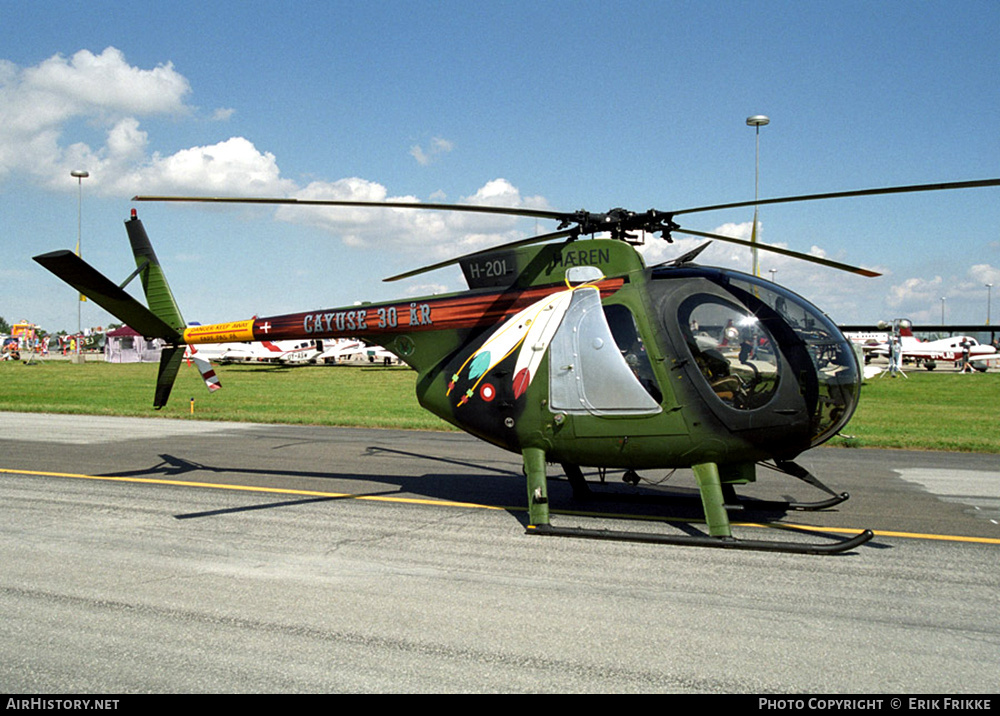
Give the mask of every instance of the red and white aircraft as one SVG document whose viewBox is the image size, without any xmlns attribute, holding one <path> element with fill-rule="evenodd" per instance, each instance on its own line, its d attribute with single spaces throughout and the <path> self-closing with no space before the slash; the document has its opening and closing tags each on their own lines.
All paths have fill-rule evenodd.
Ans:
<svg viewBox="0 0 1000 716">
<path fill-rule="evenodd" d="M 318 341 L 284 340 L 282 341 L 266 341 L 243 343 L 223 343 L 202 345 L 196 349 L 192 346 L 188 347 L 189 357 L 195 356 L 221 364 L 244 363 L 263 363 L 300 364 L 312 362 L 321 352 L 321 347 L 316 346 Z"/>
<path fill-rule="evenodd" d="M 967 358 L 975 369 L 982 371 L 986 370 L 990 362 L 1000 360 L 1000 355 L 993 346 L 981 344 L 972 336 L 955 336 L 929 341 L 920 340 L 914 336 L 909 325 L 901 323 L 899 329 L 899 343 L 897 349 L 900 358 L 904 361 L 913 360 L 922 363 L 927 370 L 933 370 L 936 366 L 937 361 L 946 361 L 959 362 Z M 869 351 L 875 355 L 891 357 L 892 351 L 890 343 L 882 343 Z"/>
</svg>

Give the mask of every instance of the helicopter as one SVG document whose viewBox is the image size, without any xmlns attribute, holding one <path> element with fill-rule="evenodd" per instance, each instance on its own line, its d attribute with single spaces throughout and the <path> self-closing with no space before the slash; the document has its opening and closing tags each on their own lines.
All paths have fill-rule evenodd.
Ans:
<svg viewBox="0 0 1000 716">
<path fill-rule="evenodd" d="M 837 541 L 750 540 L 734 537 L 728 512 L 742 508 L 736 487 L 757 481 L 757 466 L 765 466 L 826 492 L 826 500 L 766 503 L 777 510 L 826 510 L 847 500 L 794 461 L 802 453 L 829 440 L 851 419 L 859 400 L 863 372 L 849 341 L 824 313 L 805 298 L 773 282 L 728 268 L 699 265 L 695 259 L 714 240 L 775 252 L 864 276 L 879 276 L 873 271 L 759 242 L 683 228 L 675 220 L 678 216 L 735 208 L 826 199 L 999 186 L 1000 179 L 889 187 L 756 200 L 670 211 L 569 212 L 476 205 L 277 198 L 135 196 L 134 201 L 235 203 L 343 207 L 375 207 L 502 214 L 557 221 L 557 230 L 456 257 L 384 279 L 395 281 L 458 264 L 469 287 L 465 292 L 322 309 L 208 325 L 187 325 L 135 208 L 125 224 L 137 268 L 120 286 L 68 250 L 34 256 L 35 261 L 145 336 L 165 340 L 153 402 L 157 410 L 166 404 L 187 346 L 205 343 L 353 338 L 382 346 L 417 372 L 416 395 L 421 406 L 469 434 L 522 456 L 528 500 L 528 534 L 652 542 L 706 547 L 819 554 L 847 552 L 873 538 L 871 529 Z M 561 527 L 552 523 L 548 494 L 547 464 L 560 464 L 576 498 L 592 493 L 583 469 L 623 469 L 625 482 L 638 483 L 638 470 L 690 468 L 695 478 L 708 533 L 676 535 Z M 671 241 L 674 233 L 704 237 L 710 241 L 667 262 L 648 267 L 636 247 L 642 231 Z M 140 276 L 148 308 L 124 290 Z M 197 363 L 208 383 L 211 365 Z"/>
</svg>

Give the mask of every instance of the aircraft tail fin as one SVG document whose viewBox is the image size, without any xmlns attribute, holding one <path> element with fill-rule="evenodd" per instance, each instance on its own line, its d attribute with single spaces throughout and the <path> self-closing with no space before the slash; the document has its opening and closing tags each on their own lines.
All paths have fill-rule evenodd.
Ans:
<svg viewBox="0 0 1000 716">
<path fill-rule="evenodd" d="M 149 309 L 158 317 L 182 333 L 186 324 L 177 305 L 160 264 L 142 224 L 133 211 L 132 216 L 125 224 Z"/>
<path fill-rule="evenodd" d="M 98 271 L 74 253 L 67 250 L 56 251 L 34 257 L 35 261 L 145 337 L 163 339 L 167 344 L 162 351 L 154 403 L 156 410 L 166 405 L 179 368 L 184 358 L 184 332 L 186 325 L 143 226 L 133 210 L 132 216 L 125 224 L 137 266 L 136 271 L 119 286 Z M 140 276 L 148 307 L 144 306 L 123 289 L 135 276 Z"/>
<path fill-rule="evenodd" d="M 184 357 L 184 348 L 180 346 L 165 346 L 162 351 L 154 399 L 154 408 L 158 410 L 167 404 L 171 392 L 180 366 Z"/>
</svg>

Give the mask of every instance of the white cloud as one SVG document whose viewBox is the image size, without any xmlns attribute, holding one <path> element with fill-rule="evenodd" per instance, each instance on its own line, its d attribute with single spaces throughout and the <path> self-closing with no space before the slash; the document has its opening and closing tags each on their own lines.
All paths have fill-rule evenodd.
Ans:
<svg viewBox="0 0 1000 716">
<path fill-rule="evenodd" d="M 89 171 L 88 190 L 99 195 L 176 194 L 318 198 L 379 202 L 388 200 L 419 202 L 416 197 L 392 197 L 382 184 L 357 177 L 314 182 L 304 187 L 282 177 L 276 157 L 242 136 L 166 153 L 154 150 L 140 117 L 194 115 L 194 109 L 186 103 L 191 91 L 189 82 L 168 63 L 147 70 L 129 65 L 121 51 L 111 47 L 96 55 L 84 49 L 68 58 L 57 54 L 34 67 L 24 68 L 0 60 L 0 182 L 12 174 L 26 175 L 31 182 L 53 190 L 68 190 L 74 186 L 68 172 L 77 168 Z M 520 229 L 519 219 L 510 216 L 401 209 L 277 207 L 275 217 L 286 222 L 316 226 L 341 238 L 348 245 L 418 252 L 433 261 L 528 236 L 531 228 Z M 541 197 L 522 197 L 518 189 L 505 179 L 493 179 L 459 204 L 544 207 L 546 202 Z M 426 149 L 415 146 L 411 152 L 421 163 L 431 162 L 454 149 L 452 141 L 434 136 Z M 64 141 L 70 124 L 83 121 L 88 128 L 87 137 L 102 131 L 102 142 Z M 211 119 L 223 122 L 233 114 L 233 109 L 217 109 Z"/>
<path fill-rule="evenodd" d="M 241 137 L 234 137 L 214 145 L 189 148 L 165 157 L 155 155 L 149 163 L 116 181 L 123 190 L 135 190 L 137 186 L 144 193 L 174 192 L 219 195 L 233 194 L 250 196 L 281 195 L 294 189 L 293 181 L 281 179 L 274 154 L 259 151 L 249 140 Z"/>
<path fill-rule="evenodd" d="M 0 60 L 0 182 L 12 174 L 27 175 L 31 181 L 53 190 L 71 188 L 70 170 L 81 168 L 89 171 L 88 190 L 104 195 L 180 192 L 258 195 L 271 194 L 283 195 L 296 190 L 292 182 L 281 179 L 275 156 L 259 150 L 246 138 L 234 137 L 215 144 L 184 149 L 168 155 L 149 151 L 149 134 L 140 127 L 139 117 L 192 115 L 194 110 L 185 102 L 191 91 L 189 82 L 168 63 L 146 70 L 129 65 L 120 50 L 110 47 L 97 56 L 84 49 L 68 58 L 57 54 L 34 67 L 22 69 L 9 62 Z M 81 120 L 104 132 L 104 144 L 95 147 L 83 142 L 61 143 L 70 123 Z M 222 122 L 232 116 L 232 109 L 218 109 L 212 118 Z"/>
<path fill-rule="evenodd" d="M 37 134 L 60 130 L 65 123 L 76 118 L 96 119 L 112 124 L 123 117 L 162 114 L 184 114 L 189 111 L 183 100 L 191 92 L 187 80 L 175 71 L 169 63 L 150 70 L 142 70 L 128 65 L 120 51 L 110 47 L 97 56 L 84 49 L 69 59 L 56 55 L 34 67 L 22 69 L 6 60 L 0 64 L 0 140 L 5 151 L 13 140 L 23 140 Z"/>
<path fill-rule="evenodd" d="M 311 225 L 338 236 L 348 245 L 420 253 L 431 262 L 527 237 L 533 227 L 524 227 L 519 217 L 471 212 L 454 212 L 405 208 L 392 208 L 281 206 L 276 210 L 276 217 L 286 222 Z M 294 193 L 295 198 L 347 201 L 423 203 L 415 196 L 389 196 L 387 188 L 378 183 L 354 177 L 330 182 L 314 182 Z M 457 204 L 488 206 L 546 208 L 546 201 L 539 196 L 522 197 L 519 190 L 506 179 L 495 179 L 486 183 L 472 195 L 461 200 Z"/>
<path fill-rule="evenodd" d="M 453 150 L 454 146 L 453 142 L 440 137 L 436 137 L 431 140 L 430 149 L 424 150 L 420 145 L 414 145 L 409 152 L 420 165 L 425 166 L 430 164 L 443 154 L 447 154 Z"/>
<path fill-rule="evenodd" d="M 1000 268 L 993 267 L 989 264 L 976 264 L 969 269 L 968 276 L 973 285 L 977 288 L 981 286 L 985 287 L 985 284 L 991 283 L 995 286 L 1000 286 Z"/>
<path fill-rule="evenodd" d="M 109 46 L 99 56 L 83 49 L 68 59 L 57 55 L 23 72 L 22 87 L 37 96 L 46 95 L 57 104 L 76 114 L 115 113 L 127 115 L 170 114 L 182 114 L 188 111 L 183 98 L 191 92 L 188 81 L 174 70 L 171 62 L 149 70 L 144 70 L 128 65 L 121 51 Z"/>
<path fill-rule="evenodd" d="M 931 278 L 913 277 L 891 286 L 886 302 L 897 314 L 891 317 L 907 317 L 916 322 L 936 324 L 940 321 L 943 307 L 946 323 L 984 323 L 987 310 L 987 302 L 992 296 L 985 284 L 1000 285 L 1000 269 L 987 264 L 977 264 L 968 269 L 965 276 L 935 276 Z"/>
<path fill-rule="evenodd" d="M 168 63 L 147 71 L 128 65 L 120 51 L 111 46 L 98 55 L 82 49 L 70 58 L 56 55 L 31 68 L 22 69 L 7 61 L 0 63 L 0 181 L 14 173 L 25 174 L 44 186 L 66 188 L 71 185 L 69 170 L 83 167 L 92 173 L 91 185 L 102 185 L 101 168 L 121 169 L 124 163 L 134 163 L 144 155 L 147 137 L 138 127 L 138 116 L 190 114 L 185 99 L 190 92 L 189 82 Z M 64 146 L 60 143 L 67 124 L 79 119 L 105 130 L 107 138 L 105 146 L 95 149 L 79 142 Z"/>
<path fill-rule="evenodd" d="M 431 159 L 419 145 L 414 145 L 410 150 L 410 155 L 414 157 L 419 164 L 425 166 L 430 164 Z"/>
</svg>

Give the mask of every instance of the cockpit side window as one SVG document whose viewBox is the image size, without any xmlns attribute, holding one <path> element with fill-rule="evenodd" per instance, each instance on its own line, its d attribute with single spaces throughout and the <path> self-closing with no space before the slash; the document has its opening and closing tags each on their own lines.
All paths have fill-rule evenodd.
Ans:
<svg viewBox="0 0 1000 716">
<path fill-rule="evenodd" d="M 680 303 L 678 317 L 682 333 L 696 365 L 711 387 L 717 398 L 727 405 L 740 410 L 751 410 L 768 404 L 778 389 L 780 370 L 780 354 L 770 334 L 759 320 L 745 308 L 708 294 L 697 294 Z"/>
</svg>

